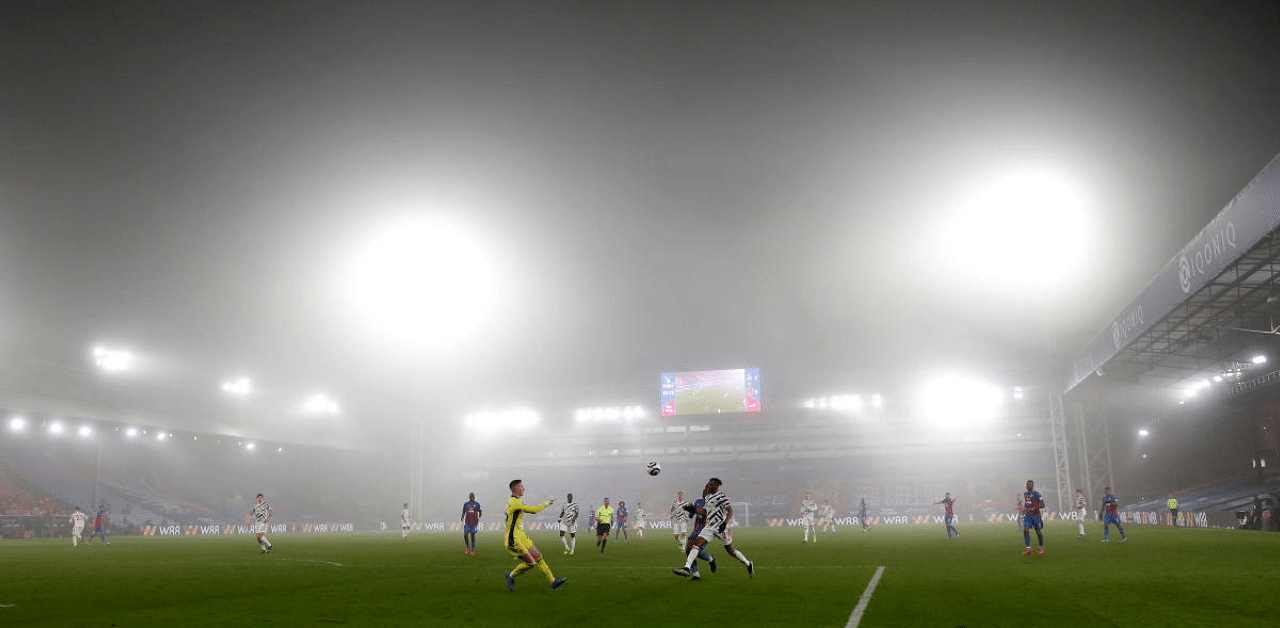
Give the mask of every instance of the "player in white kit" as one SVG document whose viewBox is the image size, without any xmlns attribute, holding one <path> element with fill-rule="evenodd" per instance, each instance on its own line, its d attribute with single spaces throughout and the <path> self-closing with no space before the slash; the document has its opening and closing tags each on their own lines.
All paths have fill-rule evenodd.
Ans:
<svg viewBox="0 0 1280 628">
<path fill-rule="evenodd" d="M 87 521 L 87 515 L 77 505 L 70 517 L 70 522 L 72 526 L 71 534 L 73 542 L 73 548 L 78 546 L 80 540 Z"/>
<path fill-rule="evenodd" d="M 401 517 L 402 541 L 407 541 L 410 528 L 410 512 L 408 503 L 404 503 Z"/>
<path fill-rule="evenodd" d="M 690 505 L 685 499 L 683 491 L 678 491 L 676 498 L 673 502 L 670 513 L 670 519 L 672 523 L 673 535 L 678 544 L 678 548 L 683 554 L 686 550 L 686 539 L 688 532 L 688 514 L 685 508 Z"/>
<path fill-rule="evenodd" d="M 258 494 L 256 503 L 251 511 L 251 515 L 253 522 L 254 532 L 260 545 L 261 552 L 265 554 L 270 552 L 273 546 L 265 535 L 267 531 L 269 522 L 273 514 L 273 509 L 270 503 L 265 501 L 263 494 Z"/>
<path fill-rule="evenodd" d="M 804 527 L 804 542 L 808 542 L 811 531 L 813 535 L 813 541 L 817 543 L 817 531 L 815 527 L 815 517 L 817 509 L 817 505 L 815 501 L 811 499 L 810 493 L 805 491 L 803 497 L 800 514 L 802 526 Z"/>
<path fill-rule="evenodd" d="M 576 551 L 576 534 L 578 529 L 577 522 L 579 515 L 579 505 L 573 501 L 573 495 L 568 493 L 566 502 L 562 507 L 558 520 L 559 529 L 561 541 L 564 546 L 564 553 L 571 555 Z M 567 540 L 565 534 L 569 535 Z"/>
<path fill-rule="evenodd" d="M 1087 515 L 1087 502 L 1083 494 L 1081 489 L 1076 489 L 1076 495 L 1074 501 L 1074 507 L 1078 516 L 1077 522 L 1079 530 L 1079 534 L 1078 538 L 1083 538 L 1086 536 L 1084 522 Z"/>
</svg>

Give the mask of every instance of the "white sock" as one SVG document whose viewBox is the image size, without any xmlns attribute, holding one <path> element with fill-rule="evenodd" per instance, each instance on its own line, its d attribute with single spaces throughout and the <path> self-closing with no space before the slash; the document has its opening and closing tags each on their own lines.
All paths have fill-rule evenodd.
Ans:
<svg viewBox="0 0 1280 628">
<path fill-rule="evenodd" d="M 267 537 L 264 536 L 260 537 L 260 543 L 263 547 L 270 548 L 271 544 Z"/>
<path fill-rule="evenodd" d="M 688 554 L 685 566 L 685 569 L 690 569 L 696 560 L 699 552 L 701 548 L 699 548 L 695 545 Z"/>
<path fill-rule="evenodd" d="M 570 551 L 572 552 L 576 551 L 576 535 L 572 535 L 574 536 L 571 536 L 571 540 Z"/>
<path fill-rule="evenodd" d="M 744 564 L 748 564 L 748 560 L 740 551 L 735 549 L 733 552 L 733 556 L 738 560 Z"/>
</svg>

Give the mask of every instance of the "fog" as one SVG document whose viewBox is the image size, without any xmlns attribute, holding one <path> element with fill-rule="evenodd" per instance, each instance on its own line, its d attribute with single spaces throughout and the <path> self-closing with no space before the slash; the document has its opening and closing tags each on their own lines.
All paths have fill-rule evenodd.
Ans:
<svg viewBox="0 0 1280 628">
<path fill-rule="evenodd" d="M 1054 3 L 989 2 L 970 3 L 486 4 L 383 3 L 375 11 L 345 3 L 132 6 L 23 3 L 7 8 L 0 111 L 0 412 L 30 420 L 28 431 L 4 430 L 5 470 L 23 492 L 59 492 L 86 505 L 85 477 L 114 486 L 120 503 L 179 503 L 229 519 L 260 491 L 302 519 L 394 523 L 405 500 L 419 519 L 449 521 L 472 490 L 494 518 L 511 478 L 524 478 L 531 494 L 644 501 L 650 513 L 665 512 L 677 488 L 693 495 L 712 474 L 763 516 L 783 516 L 806 487 L 847 509 L 865 496 L 873 507 L 915 511 L 950 491 L 974 504 L 1009 500 L 1029 477 L 1048 488 L 1055 473 L 1047 401 L 1073 356 L 1280 148 L 1280 20 L 1274 3 Z M 658 395 L 659 372 L 760 367 L 761 413 L 662 418 Z M 981 420 L 931 421 L 918 408 L 919 389 L 939 368 L 960 372 L 1005 392 L 1003 404 Z M 1248 438 L 1198 432 L 1188 416 L 1160 460 L 1248 446 Z M 1111 391 L 1117 435 L 1166 413 L 1150 390 Z M 520 408 L 537 413 L 536 427 L 481 436 L 463 425 L 467 415 Z M 879 394 L 887 401 L 881 412 L 821 412 L 804 404 L 818 397 Z M 579 407 L 643 407 L 643 419 L 583 427 L 573 419 Z M 115 430 L 174 433 L 174 441 L 135 456 Z M 130 369 L 106 373 L 92 362 L 96 346 L 130 352 Z M 1125 479 L 1155 485 L 1159 475 L 1125 453 Z M 94 437 L 50 439 L 51 422 L 93 426 Z M 253 382 L 249 395 L 228 396 L 220 385 L 241 376 Z M 335 411 L 316 414 L 306 404 L 323 393 Z M 68 488 L 28 476 L 72 477 Z M 648 460 L 664 465 L 657 479 L 642 472 Z"/>
</svg>

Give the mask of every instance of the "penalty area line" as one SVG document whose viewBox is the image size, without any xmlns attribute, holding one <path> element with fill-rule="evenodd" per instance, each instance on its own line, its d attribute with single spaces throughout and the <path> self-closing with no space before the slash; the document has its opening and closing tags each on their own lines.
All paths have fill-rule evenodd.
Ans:
<svg viewBox="0 0 1280 628">
<path fill-rule="evenodd" d="M 870 600 L 872 594 L 878 583 L 884 571 L 885 566 L 879 566 L 876 572 L 864 591 L 857 605 L 851 614 L 845 628 L 856 628 L 859 624 L 863 614 Z"/>
</svg>

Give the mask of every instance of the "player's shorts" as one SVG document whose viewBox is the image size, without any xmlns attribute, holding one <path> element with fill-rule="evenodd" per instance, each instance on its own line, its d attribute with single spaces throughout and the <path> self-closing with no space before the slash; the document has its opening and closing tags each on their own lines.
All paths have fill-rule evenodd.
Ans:
<svg viewBox="0 0 1280 628">
<path fill-rule="evenodd" d="M 478 525 L 469 525 L 463 524 L 463 534 L 475 534 L 477 531 Z"/>
<path fill-rule="evenodd" d="M 527 541 L 517 540 L 514 546 L 505 546 L 506 551 L 514 558 L 523 561 L 523 557 L 527 555 L 531 559 L 529 563 L 536 563 L 542 556 L 531 541 Z"/>
<path fill-rule="evenodd" d="M 1043 520 L 1041 515 L 1032 515 L 1028 514 L 1023 516 L 1023 528 L 1038 530 L 1038 531 L 1043 529 Z"/>
<path fill-rule="evenodd" d="M 264 522 L 257 522 L 253 524 L 253 530 L 255 534 L 265 534 L 267 531 L 267 524 Z M 95 533 L 102 531 L 96 528 Z"/>
<path fill-rule="evenodd" d="M 77 536 L 82 536 L 82 534 L 84 529 L 83 525 L 78 527 L 73 527 L 71 531 L 72 535 Z"/>
<path fill-rule="evenodd" d="M 674 535 L 683 535 L 688 533 L 688 522 L 687 518 L 682 517 L 679 519 L 672 520 L 672 529 Z"/>
<path fill-rule="evenodd" d="M 944 524 L 948 526 L 954 526 L 957 520 L 957 515 L 945 515 L 944 518 Z"/>
<path fill-rule="evenodd" d="M 576 519 L 573 523 L 561 522 L 559 524 L 559 528 L 560 532 L 565 533 L 576 534 L 578 530 Z"/>
<path fill-rule="evenodd" d="M 1116 514 L 1117 515 L 1105 515 L 1103 518 L 1103 522 L 1104 526 L 1114 524 L 1120 527 L 1121 523 L 1120 515 Z"/>
<path fill-rule="evenodd" d="M 1076 512 L 1078 516 L 1078 521 L 1088 521 L 1088 512 L 1084 509 L 1077 509 Z"/>
<path fill-rule="evenodd" d="M 625 522 L 619 522 L 617 526 L 617 529 L 622 530 L 620 529 L 625 529 L 629 528 L 629 524 Z"/>
<path fill-rule="evenodd" d="M 645 520 L 641 519 L 636 522 L 635 527 L 637 529 L 643 529 L 647 526 Z"/>
<path fill-rule="evenodd" d="M 814 527 L 814 517 L 805 515 L 807 516 L 802 516 L 802 525 L 805 527 Z"/>
<path fill-rule="evenodd" d="M 596 527 L 596 531 L 597 535 L 607 535 L 610 533 L 611 525 L 608 523 L 598 523 Z"/>
<path fill-rule="evenodd" d="M 732 545 L 732 528 L 726 526 L 724 532 L 717 531 L 716 527 L 710 526 L 704 526 L 698 536 L 703 539 L 709 542 L 717 537 L 721 539 L 724 545 Z"/>
</svg>

